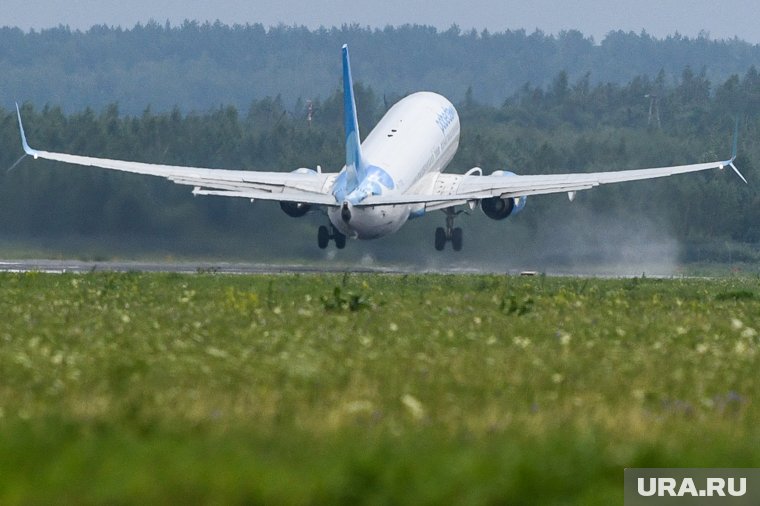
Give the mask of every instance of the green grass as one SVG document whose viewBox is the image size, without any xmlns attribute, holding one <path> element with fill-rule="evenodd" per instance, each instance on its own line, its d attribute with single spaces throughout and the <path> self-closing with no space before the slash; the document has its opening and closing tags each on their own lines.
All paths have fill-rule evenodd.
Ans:
<svg viewBox="0 0 760 506">
<path fill-rule="evenodd" d="M 0 274 L 0 504 L 622 504 L 623 467 L 760 467 L 760 373 L 760 282 L 756 277 L 703 280 L 518 278 L 499 276 L 282 275 L 254 276 L 116 274 L 56 275 Z"/>
</svg>

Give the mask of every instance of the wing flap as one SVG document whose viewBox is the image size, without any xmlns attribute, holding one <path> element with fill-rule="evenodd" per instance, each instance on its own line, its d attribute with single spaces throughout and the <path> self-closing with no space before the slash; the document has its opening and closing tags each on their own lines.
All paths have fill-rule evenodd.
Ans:
<svg viewBox="0 0 760 506">
<path fill-rule="evenodd" d="M 331 195 L 306 195 L 299 193 L 284 192 L 280 193 L 276 193 L 265 191 L 228 189 L 229 190 L 213 189 L 208 189 L 199 187 L 195 187 L 192 191 L 193 195 L 220 196 L 244 198 L 254 200 L 283 201 L 300 202 L 319 205 L 332 206 L 339 206 Z"/>
</svg>

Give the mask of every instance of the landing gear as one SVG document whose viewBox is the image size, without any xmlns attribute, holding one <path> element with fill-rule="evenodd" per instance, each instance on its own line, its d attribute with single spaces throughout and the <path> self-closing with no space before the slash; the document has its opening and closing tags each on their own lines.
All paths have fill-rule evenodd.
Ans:
<svg viewBox="0 0 760 506">
<path fill-rule="evenodd" d="M 461 228 L 457 227 L 452 230 L 451 239 L 453 251 L 461 251 L 463 244 L 463 232 Z"/>
<path fill-rule="evenodd" d="M 435 233 L 435 240 L 434 244 L 437 251 L 441 251 L 444 250 L 446 242 L 451 241 L 453 250 L 456 251 L 461 251 L 463 244 L 463 230 L 459 227 L 454 227 L 454 218 L 463 211 L 456 211 L 452 208 L 448 208 L 443 211 L 446 213 L 446 227 L 437 227 Z"/>
<path fill-rule="evenodd" d="M 318 247 L 321 249 L 326 249 L 331 239 L 335 240 L 336 249 L 344 249 L 346 245 L 346 236 L 337 230 L 333 225 L 325 226 L 324 225 L 319 227 L 318 232 Z"/>
<path fill-rule="evenodd" d="M 330 238 L 330 234 L 326 226 L 320 226 L 318 230 L 318 247 L 321 249 L 326 249 L 328 245 Z"/>
<path fill-rule="evenodd" d="M 435 233 L 435 250 L 441 251 L 444 249 L 447 239 L 445 230 L 441 227 L 437 227 Z"/>
<path fill-rule="evenodd" d="M 333 237 L 335 242 L 335 244 L 337 249 L 344 249 L 346 245 L 346 241 L 347 239 L 345 235 L 336 230 L 335 229 Z"/>
</svg>

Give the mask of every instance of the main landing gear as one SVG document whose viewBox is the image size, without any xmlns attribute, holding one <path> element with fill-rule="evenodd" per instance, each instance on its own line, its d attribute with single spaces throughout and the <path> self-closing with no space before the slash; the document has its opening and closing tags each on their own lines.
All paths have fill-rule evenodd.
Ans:
<svg viewBox="0 0 760 506">
<path fill-rule="evenodd" d="M 463 240 L 463 230 L 459 227 L 454 228 L 454 218 L 463 211 L 456 211 L 452 208 L 443 209 L 446 214 L 446 227 L 437 227 L 435 233 L 435 249 L 438 251 L 442 251 L 445 247 L 446 242 L 451 241 L 453 250 L 458 251 L 462 250 Z"/>
<path fill-rule="evenodd" d="M 337 249 L 344 249 L 346 245 L 346 236 L 340 232 L 331 224 L 328 226 L 321 225 L 318 230 L 318 245 L 320 249 L 326 249 L 331 239 L 335 240 L 335 245 Z"/>
</svg>

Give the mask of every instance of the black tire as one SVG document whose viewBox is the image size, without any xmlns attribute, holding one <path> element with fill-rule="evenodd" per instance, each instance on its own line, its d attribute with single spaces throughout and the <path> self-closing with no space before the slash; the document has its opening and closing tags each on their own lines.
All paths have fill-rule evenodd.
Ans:
<svg viewBox="0 0 760 506">
<path fill-rule="evenodd" d="M 330 239 L 330 235 L 328 230 L 326 226 L 320 226 L 318 230 L 318 245 L 320 249 L 324 249 L 328 246 Z"/>
<path fill-rule="evenodd" d="M 335 244 L 337 249 L 344 249 L 346 245 L 346 243 L 347 237 L 343 234 L 336 230 L 334 233 L 334 238 Z"/>
<path fill-rule="evenodd" d="M 441 251 L 444 249 L 446 241 L 446 235 L 445 230 L 441 227 L 437 227 L 435 233 L 435 248 L 437 251 Z"/>
<path fill-rule="evenodd" d="M 454 251 L 461 251 L 463 244 L 463 232 L 461 228 L 458 227 L 453 229 L 452 234 L 452 247 Z"/>
</svg>

